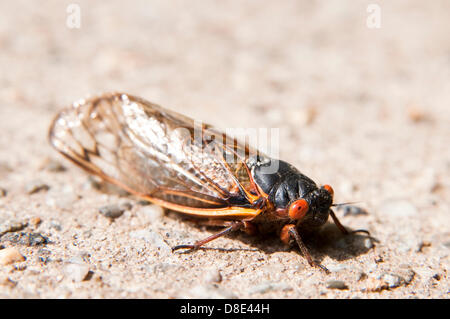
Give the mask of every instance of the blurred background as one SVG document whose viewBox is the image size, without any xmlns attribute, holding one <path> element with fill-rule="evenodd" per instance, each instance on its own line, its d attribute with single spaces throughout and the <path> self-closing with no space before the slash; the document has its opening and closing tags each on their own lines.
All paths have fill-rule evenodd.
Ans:
<svg viewBox="0 0 450 319">
<path fill-rule="evenodd" d="M 448 269 L 448 258 L 443 262 L 450 246 L 449 212 L 450 200 L 450 2 L 445 0 L 425 1 L 221 1 L 55 1 L 0 1 L 0 184 L 10 195 L 0 200 L 0 207 L 17 217 L 22 209 L 37 210 L 41 217 L 53 212 L 38 210 L 45 206 L 45 199 L 38 194 L 30 200 L 34 205 L 22 198 L 24 185 L 37 176 L 52 187 L 73 181 L 72 175 L 86 177 L 74 169 L 60 178 L 41 170 L 43 160 L 58 157 L 46 140 L 48 125 L 57 111 L 82 97 L 117 90 L 140 96 L 168 108 L 219 127 L 280 128 L 280 157 L 294 165 L 319 183 L 333 185 L 337 201 L 359 201 L 372 215 L 355 221 L 348 217 L 342 222 L 359 228 L 368 227 L 395 249 L 403 248 L 397 255 L 409 253 L 421 242 L 432 242 L 438 251 L 433 269 Z M 95 193 L 82 196 L 95 198 Z"/>
</svg>

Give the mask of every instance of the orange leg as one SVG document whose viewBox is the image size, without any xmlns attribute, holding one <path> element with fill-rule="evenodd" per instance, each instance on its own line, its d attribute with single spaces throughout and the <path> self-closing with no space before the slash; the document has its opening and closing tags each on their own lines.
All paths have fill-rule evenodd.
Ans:
<svg viewBox="0 0 450 319">
<path fill-rule="evenodd" d="M 189 249 L 189 251 L 188 252 L 197 250 L 198 249 L 202 246 L 211 241 L 225 235 L 237 230 L 243 227 L 245 222 L 241 221 L 237 221 L 239 222 L 233 222 L 230 226 L 218 233 L 212 235 L 202 240 L 198 241 L 193 244 L 183 245 L 178 245 L 172 248 L 172 252 L 181 249 Z"/>
<path fill-rule="evenodd" d="M 303 255 L 306 259 L 308 261 L 309 265 L 314 267 L 318 267 L 325 271 L 327 273 L 329 273 L 329 270 L 324 266 L 313 261 L 313 260 L 306 246 L 303 242 L 294 224 L 288 224 L 283 227 L 281 231 L 280 237 L 283 242 L 287 244 L 289 243 L 290 239 L 291 238 L 295 239 Z"/>
<path fill-rule="evenodd" d="M 359 233 L 365 233 L 370 236 L 370 235 L 369 231 L 361 229 L 352 231 L 350 232 L 341 224 L 337 217 L 331 209 L 330 211 L 329 211 L 332 218 L 337 227 L 339 228 L 342 233 L 346 235 L 350 234 Z"/>
</svg>

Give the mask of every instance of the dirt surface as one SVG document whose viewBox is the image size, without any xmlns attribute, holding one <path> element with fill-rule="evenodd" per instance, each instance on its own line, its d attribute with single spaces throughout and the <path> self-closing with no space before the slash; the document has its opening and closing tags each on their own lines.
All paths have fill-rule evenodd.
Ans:
<svg viewBox="0 0 450 319">
<path fill-rule="evenodd" d="M 0 237 L 0 298 L 176 298 L 449 298 L 450 204 L 450 1 L 377 1 L 381 12 L 381 28 L 367 27 L 369 1 L 333 1 L 187 1 L 108 1 L 77 1 L 81 9 L 81 28 L 71 29 L 66 25 L 68 1 L 39 1 L 39 5 L 24 1 L 0 1 L 0 9 Z M 367 228 L 378 241 L 373 248 L 365 236 L 342 236 L 332 222 L 306 241 L 313 257 L 331 270 L 331 275 L 310 267 L 296 248 L 285 248 L 277 237 L 252 237 L 241 233 L 218 239 L 207 246 L 211 248 L 191 254 L 171 253 L 170 247 L 200 239 L 217 231 L 187 222 L 172 212 L 165 212 L 129 196 L 101 190 L 98 184 L 55 152 L 47 141 L 47 129 L 56 112 L 79 98 L 114 90 L 125 91 L 222 128 L 280 128 L 280 156 L 320 184 L 333 184 L 336 202 L 358 201 L 368 214 L 338 210 L 337 215 L 348 228 Z M 101 209 L 104 205 L 120 205 L 120 212 Z"/>
</svg>

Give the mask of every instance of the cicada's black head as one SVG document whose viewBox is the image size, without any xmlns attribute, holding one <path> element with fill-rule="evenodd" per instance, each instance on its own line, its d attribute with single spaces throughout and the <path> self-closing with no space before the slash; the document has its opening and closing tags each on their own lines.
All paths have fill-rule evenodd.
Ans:
<svg viewBox="0 0 450 319">
<path fill-rule="evenodd" d="M 333 190 L 329 185 L 325 185 L 320 188 L 317 188 L 304 196 L 304 198 L 298 200 L 300 201 L 304 200 L 306 203 L 304 217 L 299 219 L 300 223 L 305 226 L 316 227 L 322 226 L 328 219 L 329 215 L 329 211 L 333 201 Z M 291 217 L 297 217 L 298 212 L 294 212 L 295 208 L 295 202 L 290 205 L 289 210 L 289 215 L 294 215 Z"/>
<path fill-rule="evenodd" d="M 292 199 L 286 207 L 280 210 L 284 214 L 299 225 L 303 226 L 306 228 L 313 228 L 321 226 L 327 221 L 332 203 L 333 199 L 333 190 L 329 185 L 325 185 L 320 188 L 315 187 L 307 193 L 303 193 L 301 196 Z"/>
</svg>

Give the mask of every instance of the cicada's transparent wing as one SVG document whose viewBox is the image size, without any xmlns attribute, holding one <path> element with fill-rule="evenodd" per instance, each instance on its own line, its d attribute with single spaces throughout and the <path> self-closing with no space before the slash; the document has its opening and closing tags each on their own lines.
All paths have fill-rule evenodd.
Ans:
<svg viewBox="0 0 450 319">
<path fill-rule="evenodd" d="M 191 119 L 134 96 L 119 93 L 115 93 L 77 102 L 71 107 L 58 114 L 51 126 L 49 136 L 51 144 L 66 157 L 89 172 L 119 186 L 132 193 L 168 208 L 191 214 L 209 216 L 235 216 L 243 217 L 255 215 L 260 211 L 251 205 L 259 198 L 253 186 L 252 178 L 244 161 L 256 152 L 206 125 L 197 124 Z"/>
</svg>

